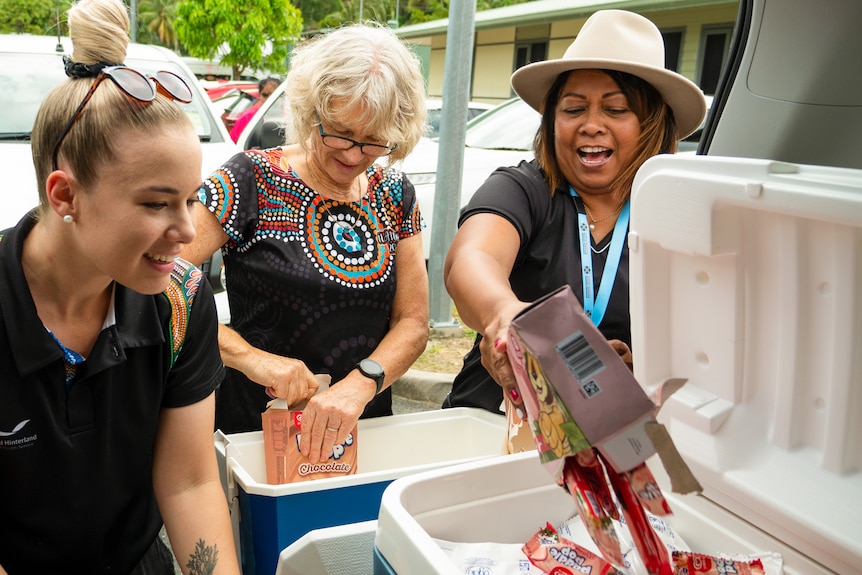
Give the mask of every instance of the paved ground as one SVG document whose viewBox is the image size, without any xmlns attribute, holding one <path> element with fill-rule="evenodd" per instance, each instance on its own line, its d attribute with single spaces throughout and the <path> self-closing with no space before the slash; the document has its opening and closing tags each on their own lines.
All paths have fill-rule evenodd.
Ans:
<svg viewBox="0 0 862 575">
<path fill-rule="evenodd" d="M 442 374 L 410 370 L 393 385 L 393 410 L 394 414 L 409 413 L 439 409 L 443 400 L 451 387 L 451 382 L 455 375 L 449 374 Z"/>
</svg>

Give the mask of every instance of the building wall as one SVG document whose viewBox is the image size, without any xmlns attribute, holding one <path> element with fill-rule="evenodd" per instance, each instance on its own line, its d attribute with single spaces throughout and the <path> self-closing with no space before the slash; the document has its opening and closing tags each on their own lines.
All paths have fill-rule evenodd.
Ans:
<svg viewBox="0 0 862 575">
<path fill-rule="evenodd" d="M 509 80 L 515 66 L 515 48 L 517 42 L 533 39 L 548 41 L 547 59 L 561 58 L 586 20 L 586 16 L 530 26 L 503 26 L 496 28 L 485 28 L 477 31 L 474 42 L 473 69 L 471 84 L 471 99 L 489 103 L 499 103 L 513 96 Z M 702 31 L 706 28 L 721 26 L 732 27 L 737 17 L 737 0 L 732 0 L 726 3 L 703 6 L 687 7 L 641 13 L 653 21 L 662 31 L 683 31 L 679 72 L 696 82 L 699 74 L 699 61 L 702 49 Z M 430 65 L 427 74 L 428 97 L 442 97 L 446 47 L 446 33 L 442 32 L 422 37 L 406 38 L 407 43 L 430 46 Z"/>
</svg>

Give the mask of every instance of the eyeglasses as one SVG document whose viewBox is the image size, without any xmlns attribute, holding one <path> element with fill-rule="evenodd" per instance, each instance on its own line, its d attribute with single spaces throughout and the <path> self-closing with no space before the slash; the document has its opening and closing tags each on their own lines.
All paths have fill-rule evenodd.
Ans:
<svg viewBox="0 0 862 575">
<path fill-rule="evenodd" d="M 186 82 L 177 74 L 167 71 L 160 71 L 153 75 L 145 75 L 138 71 L 124 66 L 113 66 L 103 68 L 86 95 L 59 136 L 53 150 L 52 159 L 52 169 L 57 171 L 57 162 L 60 147 L 64 140 L 98 87 L 104 79 L 108 78 L 129 97 L 140 102 L 148 102 L 153 101 L 158 93 L 181 103 L 190 103 L 192 99 L 192 91 Z"/>
<path fill-rule="evenodd" d="M 363 154 L 374 157 L 388 156 L 397 149 L 398 144 L 386 145 L 359 142 L 345 137 L 329 134 L 323 131 L 322 124 L 318 124 L 319 132 L 323 142 L 326 146 L 334 149 L 345 150 L 358 146 Z"/>
</svg>

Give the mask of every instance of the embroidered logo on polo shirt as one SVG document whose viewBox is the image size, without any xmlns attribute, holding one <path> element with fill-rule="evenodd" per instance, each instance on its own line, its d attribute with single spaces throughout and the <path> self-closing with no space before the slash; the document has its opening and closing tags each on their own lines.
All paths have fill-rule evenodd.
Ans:
<svg viewBox="0 0 862 575">
<path fill-rule="evenodd" d="M 30 420 L 29 419 L 19 422 L 10 432 L 0 430 L 0 449 L 4 449 L 8 450 L 15 449 L 20 449 L 28 446 L 37 440 L 37 434 L 27 435 L 23 431 Z"/>
</svg>

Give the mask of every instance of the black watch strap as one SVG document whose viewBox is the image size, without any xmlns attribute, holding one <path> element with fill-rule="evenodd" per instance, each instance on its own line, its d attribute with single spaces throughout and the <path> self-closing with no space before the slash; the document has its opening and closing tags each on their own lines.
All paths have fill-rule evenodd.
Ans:
<svg viewBox="0 0 862 575">
<path fill-rule="evenodd" d="M 376 383 L 376 389 L 375 396 L 381 393 L 385 378 L 385 374 L 381 365 L 374 360 L 366 358 L 360 361 L 356 366 L 356 367 L 364 376 L 374 380 Z"/>
</svg>

